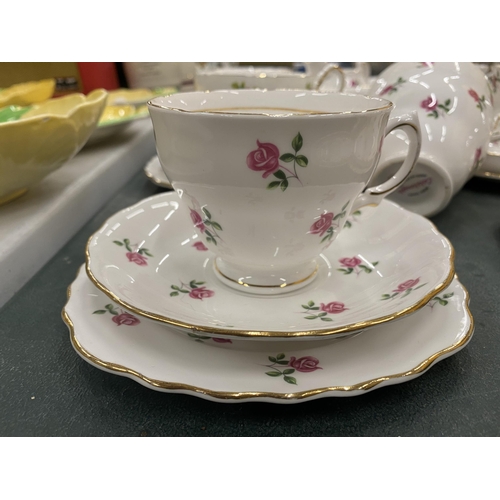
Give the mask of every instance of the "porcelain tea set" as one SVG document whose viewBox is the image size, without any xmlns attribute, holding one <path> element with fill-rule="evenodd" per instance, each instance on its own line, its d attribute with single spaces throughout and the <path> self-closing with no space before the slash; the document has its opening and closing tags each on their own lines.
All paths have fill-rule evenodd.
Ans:
<svg viewBox="0 0 500 500">
<path fill-rule="evenodd" d="M 150 388 L 165 392 L 188 394 L 219 402 L 259 401 L 277 403 L 295 403 L 324 397 L 360 395 L 377 388 L 410 380 L 427 371 L 436 362 L 461 350 L 474 334 L 468 294 L 455 275 L 453 246 L 427 218 L 387 199 L 409 181 L 420 161 L 425 136 L 418 111 L 393 103 L 382 90 L 375 96 L 294 89 L 231 89 L 187 92 L 152 99 L 148 105 L 154 128 L 159 161 L 174 190 L 147 198 L 111 216 L 87 242 L 86 261 L 69 291 L 63 317 L 70 330 L 72 344 L 81 357 L 100 369 L 129 377 Z M 391 175 L 375 183 L 377 166 L 391 135 L 404 136 L 405 152 L 391 161 Z"/>
</svg>

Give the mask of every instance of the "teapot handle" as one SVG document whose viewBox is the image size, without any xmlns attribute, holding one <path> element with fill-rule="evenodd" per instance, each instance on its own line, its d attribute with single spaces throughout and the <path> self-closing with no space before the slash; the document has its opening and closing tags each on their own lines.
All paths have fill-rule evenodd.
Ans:
<svg viewBox="0 0 500 500">
<path fill-rule="evenodd" d="M 313 89 L 316 91 L 321 91 L 321 87 L 325 81 L 328 75 L 334 72 L 338 72 L 338 89 L 335 90 L 338 92 L 343 92 L 345 85 L 345 75 L 342 69 L 338 65 L 331 63 L 324 65 L 322 70 L 318 74 L 313 85 Z"/>
</svg>

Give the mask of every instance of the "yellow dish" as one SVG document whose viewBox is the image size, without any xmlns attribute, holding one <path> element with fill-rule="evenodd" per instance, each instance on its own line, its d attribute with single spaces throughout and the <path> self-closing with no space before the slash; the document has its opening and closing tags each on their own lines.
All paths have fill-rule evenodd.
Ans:
<svg viewBox="0 0 500 500">
<path fill-rule="evenodd" d="M 138 106 L 139 105 L 146 104 L 148 100 L 161 95 L 169 95 L 177 92 L 176 87 L 157 87 L 159 88 L 149 89 L 145 88 L 131 89 L 122 88 L 115 90 L 109 91 L 108 96 L 108 105 L 120 105 L 129 104 Z"/>
<path fill-rule="evenodd" d="M 82 94 L 72 94 L 33 105 L 17 119 L 0 122 L 0 204 L 10 201 L 25 193 L 28 189 L 53 171 L 59 168 L 75 155 L 87 141 L 97 125 L 106 103 L 107 92 L 101 89 L 93 91 L 86 96 Z"/>
<path fill-rule="evenodd" d="M 0 89 L 0 108 L 11 105 L 26 106 L 44 101 L 53 97 L 55 86 L 55 79 L 46 79 L 44 80 L 16 84 L 4 89 Z"/>
</svg>

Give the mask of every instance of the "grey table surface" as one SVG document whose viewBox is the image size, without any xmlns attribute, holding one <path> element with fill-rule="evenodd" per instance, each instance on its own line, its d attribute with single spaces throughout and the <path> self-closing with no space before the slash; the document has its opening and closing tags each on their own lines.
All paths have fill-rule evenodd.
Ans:
<svg viewBox="0 0 500 500">
<path fill-rule="evenodd" d="M 70 344 L 68 329 L 61 319 L 61 311 L 66 301 L 66 291 L 84 260 L 84 251 L 87 240 L 109 216 L 141 199 L 164 191 L 149 181 L 141 171 L 48 262 L 0 311 L 0 436 L 352 436 L 498 436 L 500 432 L 500 225 L 500 181 L 474 178 L 458 193 L 447 208 L 431 219 L 439 230 L 450 239 L 456 251 L 455 270 L 471 297 L 470 307 L 476 326 L 471 342 L 457 354 L 438 363 L 422 376 L 402 384 L 381 388 L 357 397 L 327 398 L 291 405 L 260 403 L 221 404 L 182 394 L 166 394 L 149 389 L 128 378 L 101 371 L 80 358 Z"/>
</svg>

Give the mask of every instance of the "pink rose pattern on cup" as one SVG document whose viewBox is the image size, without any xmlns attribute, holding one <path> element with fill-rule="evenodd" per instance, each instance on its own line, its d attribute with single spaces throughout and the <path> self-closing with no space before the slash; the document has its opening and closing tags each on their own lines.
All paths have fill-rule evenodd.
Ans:
<svg viewBox="0 0 500 500">
<path fill-rule="evenodd" d="M 199 241 L 197 242 L 195 242 L 192 246 L 198 250 L 199 251 L 208 251 L 208 249 L 204 244 L 203 242 Z"/>
<path fill-rule="evenodd" d="M 485 104 L 485 97 L 484 95 L 480 97 L 476 91 L 472 89 L 469 89 L 468 94 L 473 98 L 476 103 L 476 107 L 482 112 L 484 110 Z"/>
<path fill-rule="evenodd" d="M 420 288 L 426 285 L 426 283 L 418 285 L 420 281 L 420 277 L 415 279 L 410 279 L 404 282 L 399 284 L 390 294 L 383 294 L 381 300 L 391 300 L 398 296 L 401 298 L 408 296 L 411 292 Z"/>
<path fill-rule="evenodd" d="M 221 225 L 217 221 L 212 220 L 212 216 L 206 207 L 202 207 L 201 209 L 203 216 L 196 210 L 190 207 L 190 216 L 194 226 L 202 233 L 205 234 L 206 241 L 215 245 L 218 245 L 217 240 L 222 240 L 218 232 L 223 230 Z M 199 250 L 207 249 L 200 241 L 193 245 Z M 203 248 L 199 244 L 203 245 Z"/>
<path fill-rule="evenodd" d="M 387 85 L 380 93 L 380 95 L 390 95 L 398 91 L 398 89 L 407 81 L 400 77 L 399 77 L 397 81 L 391 85 Z"/>
<path fill-rule="evenodd" d="M 339 259 L 341 267 L 336 270 L 342 272 L 346 275 L 355 273 L 358 276 L 363 273 L 371 273 L 376 266 L 378 265 L 379 261 L 374 262 L 370 263 L 370 266 L 364 264 L 362 260 L 355 256 L 351 257 L 346 257 Z"/>
<path fill-rule="evenodd" d="M 317 217 L 315 221 L 311 226 L 308 232 L 309 234 L 318 235 L 322 237 L 321 242 L 322 243 L 332 238 L 336 229 L 339 229 L 340 225 L 340 219 L 343 219 L 346 215 L 346 209 L 349 203 L 349 200 L 342 208 L 340 212 L 336 215 L 332 212 L 326 212 Z M 350 227 L 350 222 L 348 227 Z"/>
<path fill-rule="evenodd" d="M 319 319 L 326 322 L 334 321 L 328 316 L 330 314 L 339 314 L 347 310 L 344 303 L 336 301 L 331 302 L 327 303 L 320 303 L 320 306 L 316 305 L 314 301 L 310 301 L 306 304 L 302 304 L 301 307 L 305 310 L 301 313 L 308 314 L 304 319 L 311 320 Z"/>
<path fill-rule="evenodd" d="M 451 111 L 451 99 L 446 99 L 444 104 L 439 102 L 434 94 L 432 94 L 425 99 L 420 102 L 420 107 L 426 111 L 428 111 L 427 116 L 437 119 L 441 116 L 445 116 L 447 114 Z"/>
<path fill-rule="evenodd" d="M 297 165 L 304 168 L 308 166 L 309 161 L 307 157 L 297 153 L 303 147 L 303 139 L 300 132 L 294 138 L 291 143 L 294 153 L 287 153 L 281 154 L 277 146 L 271 143 L 256 141 L 258 148 L 252 151 L 247 155 L 246 162 L 248 168 L 255 171 L 262 172 L 262 178 L 268 178 L 271 174 L 277 179 L 268 184 L 267 189 L 275 189 L 280 187 L 281 191 L 285 191 L 289 185 L 289 179 L 295 179 L 302 185 L 303 185 L 297 173 Z M 290 169 L 280 164 L 280 161 L 286 163 L 293 163 L 293 171 Z"/>
<path fill-rule="evenodd" d="M 475 155 L 472 170 L 473 168 L 473 171 L 477 170 L 480 166 L 483 160 L 482 157 L 482 148 L 477 148 L 475 152 Z"/>
<path fill-rule="evenodd" d="M 100 309 L 93 312 L 93 314 L 105 314 L 108 312 L 113 315 L 111 319 L 118 326 L 124 325 L 129 326 L 134 326 L 140 323 L 139 319 L 131 314 L 120 309 L 121 313 L 115 308 L 113 304 L 106 304 L 104 309 Z"/>
<path fill-rule="evenodd" d="M 124 246 L 128 250 L 125 254 L 129 261 L 137 265 L 142 266 L 148 266 L 148 260 L 146 256 L 150 257 L 154 256 L 145 248 L 138 248 L 138 245 L 131 245 L 129 238 L 120 241 L 116 240 L 112 242 L 119 246 Z"/>
<path fill-rule="evenodd" d="M 171 289 L 173 290 L 170 294 L 171 297 L 179 296 L 181 294 L 187 294 L 187 296 L 193 299 L 202 300 L 214 296 L 215 292 L 206 288 L 205 286 L 200 286 L 206 283 L 202 281 L 191 280 L 188 285 L 182 282 L 180 286 L 176 285 L 171 285 Z"/>
<path fill-rule="evenodd" d="M 303 373 L 310 373 L 323 368 L 319 364 L 319 360 L 312 356 L 305 356 L 298 358 L 291 356 L 289 360 L 285 359 L 285 353 L 280 353 L 275 356 L 268 356 L 268 360 L 272 363 L 264 365 L 272 370 L 265 372 L 269 377 L 283 377 L 284 381 L 293 385 L 297 385 L 296 377 L 290 376 L 296 372 Z"/>
</svg>

